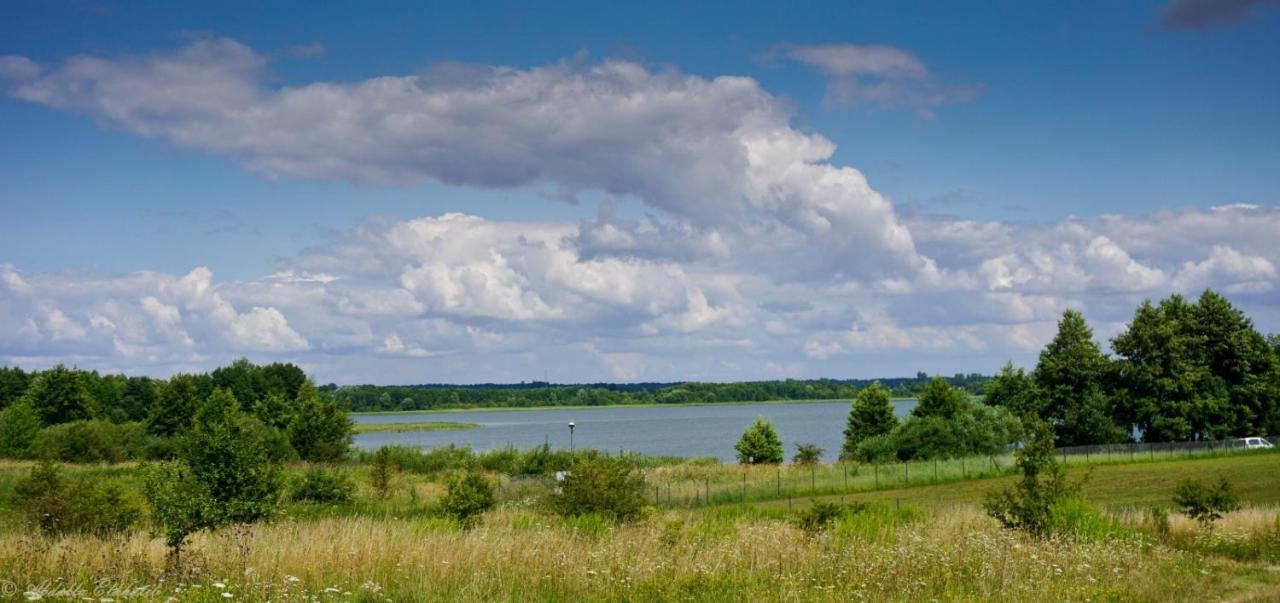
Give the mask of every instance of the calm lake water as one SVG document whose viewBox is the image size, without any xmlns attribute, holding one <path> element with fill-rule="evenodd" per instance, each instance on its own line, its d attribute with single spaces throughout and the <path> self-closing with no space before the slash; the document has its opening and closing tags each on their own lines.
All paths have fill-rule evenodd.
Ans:
<svg viewBox="0 0 1280 603">
<path fill-rule="evenodd" d="M 576 424 L 572 443 L 578 448 L 594 448 L 612 451 L 620 449 L 654 455 L 699 456 L 715 457 L 729 463 L 735 460 L 733 445 L 758 415 L 773 421 L 783 441 L 788 459 L 794 452 L 796 443 L 813 443 L 825 449 L 826 460 L 834 460 L 839 453 L 850 404 L 846 401 L 800 403 L 645 407 L 641 408 L 601 407 L 582 409 L 553 409 L 476 412 L 459 412 L 352 415 L 357 423 L 378 423 L 452 421 L 480 424 L 480 428 L 442 431 L 362 434 L 356 436 L 355 445 L 367 448 L 376 448 L 386 444 L 400 444 L 428 448 L 453 443 L 481 451 L 512 445 L 527 448 L 548 442 L 555 448 L 570 448 L 570 436 L 567 423 L 571 421 Z M 915 406 L 915 400 L 894 400 L 895 411 L 901 418 Z"/>
</svg>

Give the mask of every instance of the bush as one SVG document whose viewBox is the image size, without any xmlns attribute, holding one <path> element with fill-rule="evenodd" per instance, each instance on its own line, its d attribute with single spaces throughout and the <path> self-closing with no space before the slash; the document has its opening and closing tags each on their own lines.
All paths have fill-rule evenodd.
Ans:
<svg viewBox="0 0 1280 603">
<path fill-rule="evenodd" d="M 895 436 L 891 434 L 882 434 L 863 439 L 854 450 L 853 459 L 862 462 L 886 462 L 896 458 L 898 446 Z"/>
<path fill-rule="evenodd" d="M 214 391 L 196 413 L 191 427 L 183 437 L 179 458 L 189 471 L 191 476 L 207 489 L 215 523 L 248 523 L 267 517 L 274 511 L 280 487 L 280 465 L 271 456 L 261 423 L 250 419 L 242 413 L 236 400 L 228 391 L 220 388 Z"/>
<path fill-rule="evenodd" d="M 107 480 L 82 479 L 68 483 L 62 476 L 59 467 L 49 460 L 32 468 L 30 475 L 15 484 L 13 495 L 16 503 L 33 524 L 46 534 L 87 533 L 101 536 L 128 531 L 143 516 L 143 508 L 137 497 L 116 482 Z"/>
<path fill-rule="evenodd" d="M 42 427 L 40 416 L 28 401 L 18 401 L 0 411 L 0 455 L 9 458 L 30 458 L 33 454 L 33 446 Z"/>
<path fill-rule="evenodd" d="M 124 460 L 140 458 L 144 453 L 146 443 L 149 439 L 140 423 L 115 424 L 104 420 L 90 420 L 64 423 L 48 427 L 40 431 L 33 446 L 36 457 L 65 462 L 86 463 L 104 462 L 115 463 Z"/>
<path fill-rule="evenodd" d="M 643 476 L 624 460 L 592 452 L 579 456 L 551 498 L 551 508 L 561 516 L 575 516 L 593 513 L 600 514 L 616 521 L 630 520 L 640 516 L 644 503 L 645 480 Z"/>
<path fill-rule="evenodd" d="M 355 484 L 349 477 L 342 473 L 318 468 L 311 468 L 296 481 L 290 493 L 290 498 L 295 501 L 309 502 L 327 504 L 349 504 L 354 500 Z"/>
<path fill-rule="evenodd" d="M 796 453 L 792 461 L 794 465 L 801 465 L 803 466 L 816 465 L 820 462 L 822 456 L 825 451 L 821 448 L 814 444 L 796 444 Z"/>
<path fill-rule="evenodd" d="M 1030 425 L 1031 439 L 1017 454 L 1016 464 L 1022 473 L 1021 479 L 1011 488 L 989 494 L 984 506 L 988 514 L 999 521 L 1006 528 L 1024 530 L 1036 536 L 1048 536 L 1051 525 L 1053 508 L 1056 504 L 1073 496 L 1079 490 L 1079 484 L 1069 484 L 1054 455 L 1054 436 L 1048 425 L 1037 420 Z"/>
<path fill-rule="evenodd" d="M 807 533 L 815 534 L 824 530 L 838 518 L 848 512 L 858 512 L 864 508 L 866 504 L 858 504 L 854 506 L 839 505 L 834 503 L 816 502 L 798 513 L 795 519 L 796 525 Z"/>
<path fill-rule="evenodd" d="M 450 480 L 447 487 L 447 491 L 441 502 L 441 511 L 458 521 L 466 528 L 473 527 L 483 513 L 494 507 L 495 497 L 493 485 L 480 472 L 466 471 Z"/>
<path fill-rule="evenodd" d="M 762 417 L 757 417 L 753 423 L 744 433 L 735 446 L 739 463 L 744 464 L 778 464 L 783 462 L 784 458 L 782 443 L 772 423 Z"/>
<path fill-rule="evenodd" d="M 1208 487 L 1195 480 L 1187 480 L 1181 483 L 1175 491 L 1174 502 L 1181 508 L 1183 513 L 1211 530 L 1214 523 L 1225 513 L 1240 509 L 1239 501 L 1227 479 L 1221 477 L 1216 487 Z"/>
</svg>

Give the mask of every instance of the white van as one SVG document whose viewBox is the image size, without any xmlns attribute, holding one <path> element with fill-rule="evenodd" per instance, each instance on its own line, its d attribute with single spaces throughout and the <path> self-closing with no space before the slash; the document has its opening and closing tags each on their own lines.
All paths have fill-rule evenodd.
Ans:
<svg viewBox="0 0 1280 603">
<path fill-rule="evenodd" d="M 1248 437 L 1240 439 L 1240 441 L 1246 449 L 1269 449 L 1274 447 L 1273 444 L 1264 438 L 1260 437 Z"/>
</svg>

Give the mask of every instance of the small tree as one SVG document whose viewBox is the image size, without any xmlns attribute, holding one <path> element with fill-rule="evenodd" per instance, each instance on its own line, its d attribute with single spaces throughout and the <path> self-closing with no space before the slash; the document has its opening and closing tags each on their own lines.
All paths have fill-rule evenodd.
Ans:
<svg viewBox="0 0 1280 603">
<path fill-rule="evenodd" d="M 792 463 L 795 465 L 809 466 L 818 464 L 825 450 L 814 444 L 808 443 L 799 443 L 795 445 L 796 447 L 796 453 L 793 458 Z"/>
<path fill-rule="evenodd" d="M 1050 522 L 1053 505 L 1073 495 L 1078 491 L 1078 484 L 1069 484 L 1054 455 L 1053 432 L 1046 423 L 1032 418 L 1028 418 L 1030 438 L 1022 449 L 1018 451 L 1016 464 L 1023 476 L 1013 487 L 989 494 L 984 506 L 988 514 L 1000 522 L 1004 527 L 1026 531 L 1036 536 L 1045 536 Z"/>
<path fill-rule="evenodd" d="M 302 459 L 312 461 L 336 461 L 345 457 L 353 440 L 353 426 L 350 417 L 332 400 L 323 400 L 319 398 L 314 385 L 308 382 L 301 387 L 295 404 L 296 412 L 288 426 L 289 441 Z"/>
<path fill-rule="evenodd" d="M 206 485 L 197 480 L 191 471 L 180 463 L 166 463 L 145 468 L 143 486 L 144 494 L 152 510 L 152 517 L 158 535 L 162 536 L 169 550 L 169 562 L 172 567 L 180 566 L 182 546 L 189 536 L 203 529 L 213 528 L 219 524 L 219 515 L 211 503 L 210 493 Z"/>
<path fill-rule="evenodd" d="M 207 488 L 218 523 L 252 522 L 268 516 L 274 511 L 281 482 L 281 466 L 272 460 L 261 429 L 256 429 L 250 418 L 243 415 L 234 396 L 224 389 L 215 390 L 196 413 L 191 428 L 184 437 L 180 451 L 180 458 L 195 480 Z"/>
<path fill-rule="evenodd" d="M 22 397 L 30 403 L 46 426 L 66 422 L 93 418 L 98 409 L 96 400 L 90 394 L 81 371 L 67 368 L 60 364 L 38 374 L 34 379 Z"/>
<path fill-rule="evenodd" d="M 456 519 L 467 529 L 474 527 L 483 513 L 494 507 L 496 501 L 493 484 L 478 471 L 465 471 L 451 479 L 447 487 L 447 491 L 441 502 L 441 510 L 446 514 Z"/>
<path fill-rule="evenodd" d="M 781 440 L 771 422 L 761 417 L 757 417 L 753 423 L 744 433 L 735 446 L 739 463 L 746 464 L 778 464 L 784 461 L 784 453 Z"/>
<path fill-rule="evenodd" d="M 889 396 L 889 392 L 877 381 L 859 391 L 852 404 L 844 433 L 845 438 L 840 456 L 846 460 L 857 458 L 857 447 L 866 439 L 891 433 L 898 424 Z"/>
<path fill-rule="evenodd" d="M 559 492 L 552 495 L 551 506 L 561 516 L 578 516 L 588 514 L 599 514 L 618 521 L 630 520 L 639 516 L 644 503 L 645 479 L 625 459 L 611 457 L 598 453 L 590 452 L 579 455 L 559 486 Z"/>
<path fill-rule="evenodd" d="M 1175 492 L 1174 501 L 1186 516 L 1195 520 L 1208 530 L 1212 530 L 1214 523 L 1226 513 L 1239 509 L 1239 501 L 1226 477 L 1221 477 L 1216 487 L 1203 485 L 1198 481 L 1188 479 L 1180 484 Z"/>
</svg>

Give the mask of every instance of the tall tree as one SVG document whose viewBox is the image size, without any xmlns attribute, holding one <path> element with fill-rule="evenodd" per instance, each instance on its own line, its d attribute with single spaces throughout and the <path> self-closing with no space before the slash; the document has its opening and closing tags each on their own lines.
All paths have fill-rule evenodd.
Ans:
<svg viewBox="0 0 1280 603">
<path fill-rule="evenodd" d="M 854 459 L 859 444 L 867 438 L 889 433 L 899 424 L 894 414 L 888 391 L 877 381 L 859 391 L 852 403 L 844 434 L 845 438 L 841 453 L 841 459 Z"/>
<path fill-rule="evenodd" d="M 1103 386 L 1108 369 L 1108 361 L 1093 338 L 1093 333 L 1081 313 L 1075 310 L 1066 310 L 1058 324 L 1058 332 L 1050 343 L 1041 351 L 1034 375 L 1035 382 L 1043 397 L 1044 402 L 1042 418 L 1051 425 L 1058 445 L 1063 446 L 1114 442 L 1123 439 L 1123 431 L 1112 422 Z"/>
<path fill-rule="evenodd" d="M 51 369 L 38 373 L 23 397 L 39 415 L 44 426 L 96 417 L 98 408 L 96 401 L 90 394 L 81 371 L 67 368 L 60 364 Z"/>
<path fill-rule="evenodd" d="M 3 409 L 20 398 L 29 386 L 31 376 L 19 367 L 0 367 L 0 409 Z"/>
<path fill-rule="evenodd" d="M 180 433 L 189 427 L 192 418 L 200 404 L 200 397 L 198 379 L 193 375 L 180 374 L 174 376 L 161 386 L 159 393 L 150 409 L 147 420 L 147 428 L 149 432 L 157 435 L 170 436 Z"/>
<path fill-rule="evenodd" d="M 300 388 L 298 398 L 294 403 L 295 413 L 288 426 L 288 437 L 292 446 L 302 459 L 312 461 L 335 461 L 344 457 L 347 453 L 352 441 L 353 426 L 350 418 L 332 399 L 320 399 L 314 386 L 308 382 Z"/>
<path fill-rule="evenodd" d="M 983 403 L 988 406 L 1007 408 L 1016 418 L 1030 414 L 1039 416 L 1043 410 L 1040 397 L 1033 378 L 1023 368 L 1015 368 L 1011 362 L 1007 362 L 1001 369 L 985 386 L 983 394 Z"/>
<path fill-rule="evenodd" d="M 953 419 L 965 409 L 968 397 L 964 391 L 953 387 L 942 377 L 934 377 L 925 387 L 918 397 L 916 407 L 912 409 L 912 416 L 923 418 L 928 417 L 935 417 L 943 419 Z"/>
</svg>

